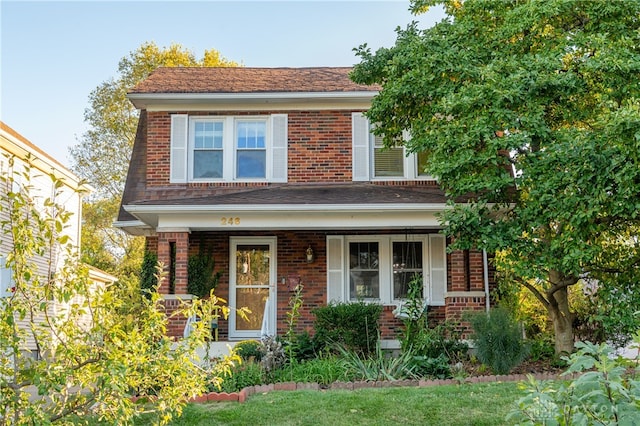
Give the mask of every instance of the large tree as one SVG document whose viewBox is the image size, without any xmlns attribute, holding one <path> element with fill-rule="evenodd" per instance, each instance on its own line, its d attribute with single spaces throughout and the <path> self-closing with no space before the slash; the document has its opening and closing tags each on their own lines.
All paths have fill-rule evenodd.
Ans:
<svg viewBox="0 0 640 426">
<path fill-rule="evenodd" d="M 499 268 L 509 271 L 516 281 L 530 290 L 547 310 L 554 327 L 556 352 L 572 351 L 574 338 L 568 292 L 580 279 L 589 276 L 606 278 L 600 286 L 639 283 L 640 246 L 631 231 L 640 221 L 640 4 L 637 0 L 611 2 L 568 0 L 540 1 L 413 0 L 411 8 L 417 14 L 432 6 L 443 5 L 448 17 L 430 29 L 422 30 L 415 23 L 397 31 L 396 45 L 373 52 L 365 45 L 355 50 L 361 59 L 351 76 L 359 83 L 378 83 L 383 87 L 367 115 L 388 144 L 405 143 L 409 151 L 428 153 L 428 169 L 451 198 L 468 197 L 470 202 L 454 204 L 441 216 L 448 235 L 454 238 L 453 248 L 476 247 L 499 253 L 496 259 Z M 402 143 L 404 131 L 409 131 L 411 138 Z"/>
<path fill-rule="evenodd" d="M 131 249 L 134 239 L 110 227 L 117 215 L 120 198 L 123 190 L 136 131 L 139 113 L 126 97 L 127 92 L 144 79 L 158 67 L 189 66 L 239 66 L 236 62 L 230 61 L 221 56 L 215 49 L 205 50 L 203 58 L 199 59 L 190 51 L 177 44 L 173 44 L 167 48 L 159 48 L 154 42 L 147 42 L 120 60 L 118 67 L 118 75 L 99 84 L 89 95 L 89 107 L 85 110 L 84 119 L 90 128 L 78 139 L 78 144 L 69 149 L 72 159 L 72 169 L 95 188 L 96 192 L 85 207 L 85 229 L 91 232 L 91 236 L 86 236 L 83 248 L 83 259 L 92 265 L 104 267 L 110 263 L 109 258 L 113 259 L 116 265 L 126 258 L 126 254 L 135 251 Z M 120 267 L 106 269 L 120 275 Z"/>
</svg>

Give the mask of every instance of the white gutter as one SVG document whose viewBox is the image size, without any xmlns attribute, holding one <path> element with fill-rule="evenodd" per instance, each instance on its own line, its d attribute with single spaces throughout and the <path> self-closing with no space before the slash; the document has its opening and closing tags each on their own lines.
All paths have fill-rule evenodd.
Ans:
<svg viewBox="0 0 640 426">
<path fill-rule="evenodd" d="M 453 208 L 445 204 L 404 204 L 379 203 L 375 204 L 280 204 L 268 205 L 262 204 L 258 205 L 254 204 L 228 205 L 126 205 L 122 206 L 127 212 L 132 213 L 160 214 L 165 213 L 191 213 L 214 212 L 225 212 L 229 211 L 242 212 L 252 211 L 267 212 L 278 212 L 282 211 L 291 212 L 322 212 L 326 211 L 337 212 L 361 212 L 372 211 L 376 212 L 389 211 L 440 211 Z"/>
<path fill-rule="evenodd" d="M 137 109 L 144 109 L 151 104 L 172 104 L 195 103 L 209 103 L 218 101 L 223 102 L 243 102 L 252 101 L 268 103 L 272 102 L 303 101 L 307 102 L 327 100 L 344 101 L 370 100 L 378 94 L 378 91 L 350 91 L 348 92 L 276 92 L 254 93 L 131 93 L 126 96 L 134 105 Z"/>
<path fill-rule="evenodd" d="M 485 309 L 488 314 L 490 310 L 490 298 L 489 287 L 488 264 L 488 258 L 486 250 L 483 249 L 483 276 L 484 280 L 485 302 Z"/>
</svg>

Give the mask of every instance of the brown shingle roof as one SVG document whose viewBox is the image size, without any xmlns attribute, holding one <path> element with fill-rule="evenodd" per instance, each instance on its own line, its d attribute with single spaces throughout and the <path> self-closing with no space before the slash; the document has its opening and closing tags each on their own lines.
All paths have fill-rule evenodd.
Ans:
<svg viewBox="0 0 640 426">
<path fill-rule="evenodd" d="M 281 68 L 210 67 L 163 67 L 157 69 L 146 79 L 140 83 L 128 93 L 133 94 L 178 93 L 269 93 L 314 92 L 355 92 L 378 91 L 379 87 L 356 84 L 349 79 L 350 67 Z"/>
<path fill-rule="evenodd" d="M 269 205 L 317 205 L 320 209 L 322 205 L 377 204 L 445 204 L 447 199 L 442 190 L 436 186 L 426 186 L 412 187 L 379 185 L 363 182 L 361 183 L 335 184 L 313 184 L 287 185 L 267 187 L 230 193 L 210 194 L 197 197 L 188 197 L 180 196 L 180 191 L 165 192 L 163 197 L 159 199 L 133 202 L 134 205 L 182 205 L 186 206 L 197 205 L 214 205 L 218 206 L 227 205 L 233 206 L 244 205 L 264 206 Z"/>
</svg>

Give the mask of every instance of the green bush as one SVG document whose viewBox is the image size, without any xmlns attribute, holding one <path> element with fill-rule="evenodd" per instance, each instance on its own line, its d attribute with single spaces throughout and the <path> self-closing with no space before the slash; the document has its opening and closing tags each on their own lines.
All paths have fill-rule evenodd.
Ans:
<svg viewBox="0 0 640 426">
<path fill-rule="evenodd" d="M 524 344 L 519 326 L 506 309 L 498 307 L 493 309 L 488 313 L 475 313 L 468 315 L 473 331 L 472 338 L 475 342 L 478 360 L 490 367 L 495 374 L 506 374 L 514 367 L 521 363 L 527 355 L 527 348 Z"/>
<path fill-rule="evenodd" d="M 210 386 L 209 392 L 210 391 L 236 392 L 246 387 L 263 384 L 265 381 L 265 374 L 260 364 L 256 362 L 248 361 L 234 367 L 231 371 L 230 375 L 224 378 L 220 390 Z"/>
<path fill-rule="evenodd" d="M 242 358 L 243 361 L 248 361 L 252 359 L 256 361 L 260 361 L 261 357 L 260 346 L 260 342 L 256 340 L 245 340 L 236 344 L 234 348 L 235 353 Z"/>
<path fill-rule="evenodd" d="M 200 298 L 208 296 L 211 290 L 215 288 L 221 275 L 221 272 L 215 272 L 215 262 L 210 254 L 199 253 L 199 254 L 190 256 L 188 259 L 188 273 L 187 292 Z"/>
<path fill-rule="evenodd" d="M 293 356 L 295 360 L 300 361 L 310 360 L 316 358 L 320 352 L 320 348 L 318 342 L 315 338 L 312 338 L 308 332 L 306 331 L 295 335 L 292 346 Z"/>
<path fill-rule="evenodd" d="M 332 304 L 312 310 L 316 317 L 314 325 L 316 331 L 315 338 L 320 348 L 329 348 L 333 345 L 338 344 L 358 353 L 367 355 L 374 352 L 379 333 L 379 318 L 382 312 L 382 306 L 377 304 L 370 304 L 362 302 L 346 303 Z"/>
<path fill-rule="evenodd" d="M 140 287 L 143 292 L 156 291 L 158 283 L 156 267 L 158 262 L 158 257 L 156 253 L 145 251 L 141 267 L 140 276 Z"/>
<path fill-rule="evenodd" d="M 568 383 L 540 382 L 531 377 L 526 387 L 526 395 L 517 401 L 518 408 L 510 413 L 507 418 L 508 424 L 536 425 L 540 424 L 583 425 L 601 424 L 605 425 L 635 425 L 640 417 L 640 368 L 635 361 L 635 371 L 628 367 L 629 360 L 613 357 L 610 345 L 577 342 L 576 347 L 579 351 L 566 358 L 570 365 L 565 374 L 579 373 L 578 378 Z M 640 333 L 635 340 L 640 345 Z"/>
<path fill-rule="evenodd" d="M 456 330 L 454 324 L 450 322 L 441 323 L 433 327 L 429 327 L 426 321 L 413 325 L 411 338 L 406 338 L 406 334 L 401 335 L 400 339 L 403 352 L 410 352 L 415 355 L 431 359 L 440 357 L 442 355 L 446 356 L 451 362 L 463 360 L 467 358 L 469 348 L 467 343 L 461 340 L 459 332 Z"/>
<path fill-rule="evenodd" d="M 451 378 L 452 374 L 449 359 L 445 354 L 441 354 L 433 359 L 425 356 L 413 355 L 409 363 L 410 368 L 414 376 L 421 378 L 431 378 L 442 379 Z"/>
</svg>

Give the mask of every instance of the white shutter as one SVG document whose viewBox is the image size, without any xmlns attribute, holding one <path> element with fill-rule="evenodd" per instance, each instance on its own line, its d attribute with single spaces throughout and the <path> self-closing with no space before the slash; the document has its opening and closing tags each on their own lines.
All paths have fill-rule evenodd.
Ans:
<svg viewBox="0 0 640 426">
<path fill-rule="evenodd" d="M 180 114 L 175 114 L 171 116 L 171 130 L 170 153 L 170 183 L 187 183 L 188 133 L 188 115 Z"/>
<path fill-rule="evenodd" d="M 369 181 L 369 165 L 370 135 L 368 119 L 361 113 L 352 113 L 352 181 Z"/>
<path fill-rule="evenodd" d="M 327 236 L 326 251 L 327 249 L 327 303 L 334 302 L 341 302 L 345 301 L 344 288 L 344 278 L 345 274 L 344 267 L 344 258 L 343 254 L 344 240 L 344 236 Z"/>
<path fill-rule="evenodd" d="M 13 293 L 11 290 L 14 285 L 12 275 L 12 270 L 6 266 L 6 261 L 4 257 L 0 257 L 0 298 L 12 297 Z"/>
<path fill-rule="evenodd" d="M 271 116 L 272 123 L 271 121 L 272 142 L 271 147 L 271 180 L 275 182 L 287 182 L 287 160 L 288 138 L 287 128 L 288 124 L 288 118 L 286 114 L 275 114 Z"/>
<path fill-rule="evenodd" d="M 430 305 L 444 305 L 445 303 L 444 297 L 446 292 L 447 286 L 446 259 L 446 243 L 445 236 L 441 234 L 430 234 L 429 239 L 430 291 Z"/>
</svg>

